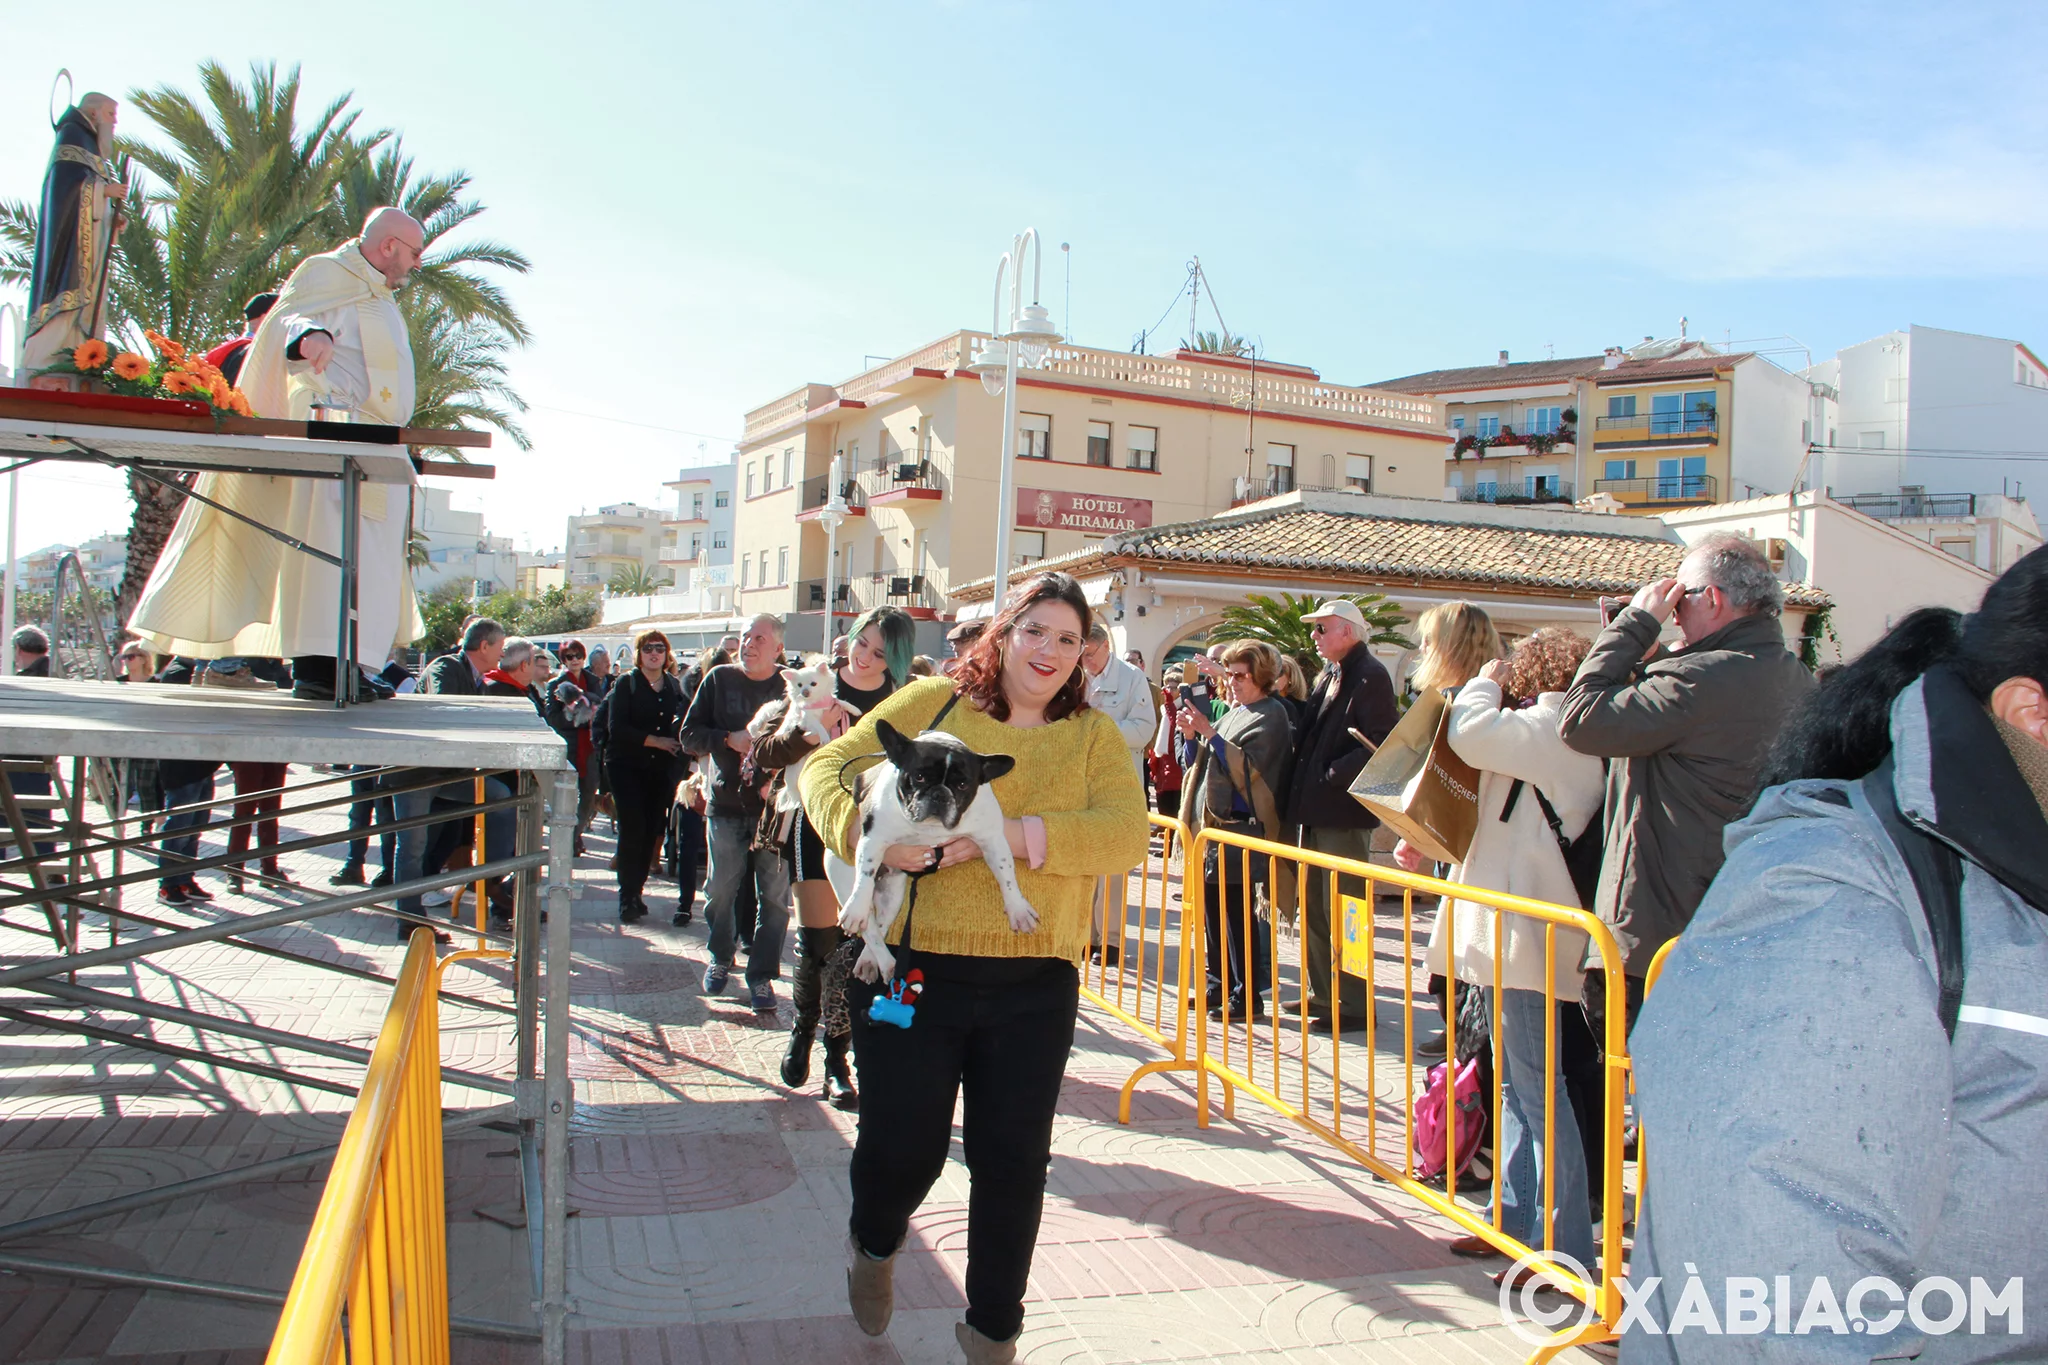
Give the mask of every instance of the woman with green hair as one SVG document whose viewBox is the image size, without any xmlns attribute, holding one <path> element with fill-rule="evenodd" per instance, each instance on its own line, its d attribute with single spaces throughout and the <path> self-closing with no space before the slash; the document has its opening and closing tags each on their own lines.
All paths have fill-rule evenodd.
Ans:
<svg viewBox="0 0 2048 1365">
<path fill-rule="evenodd" d="M 844 1003 L 844 969 L 828 970 L 844 938 L 838 926 L 840 907 L 824 871 L 825 844 L 800 809 L 795 815 L 784 851 L 790 863 L 800 928 L 800 951 L 791 989 L 796 1018 L 780 1075 L 794 1089 L 809 1080 L 813 1041 L 822 1022 L 825 1032 L 826 1066 L 823 1097 L 840 1109 L 855 1110 L 859 1104 L 847 1058 L 850 1030 Z M 915 620 L 899 607 L 879 606 L 857 616 L 847 634 L 846 662 L 838 669 L 834 697 L 846 705 L 829 707 L 824 718 L 829 732 L 836 738 L 859 716 L 866 715 L 910 677 L 915 650 Z M 779 732 L 758 742 L 754 752 L 757 770 L 785 769 L 818 747 L 804 731 Z"/>
</svg>

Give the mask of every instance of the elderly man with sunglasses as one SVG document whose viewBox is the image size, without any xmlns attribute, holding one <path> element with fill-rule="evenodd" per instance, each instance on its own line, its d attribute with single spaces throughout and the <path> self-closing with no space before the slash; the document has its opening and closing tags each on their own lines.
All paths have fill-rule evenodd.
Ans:
<svg viewBox="0 0 2048 1365">
<path fill-rule="evenodd" d="M 1783 588 L 1756 544 L 1732 533 L 1715 533 L 1689 549 L 1674 576 L 1644 586 L 1601 632 L 1567 692 L 1560 733 L 1569 748 L 1609 760 L 1604 813 L 1605 849 L 1595 909 L 1614 932 L 1625 958 L 1628 1018 L 1633 1023 L 1651 958 L 1687 926 L 1723 862 L 1723 829 L 1749 809 L 1765 754 L 1795 705 L 1813 685 L 1811 674 L 1786 647 L 1781 620 Z M 1604 1017 L 1599 972 L 1587 975 L 1589 1018 Z M 1681 646 L 1666 652 L 1657 642 L 1667 622 L 1676 627 Z"/>
<path fill-rule="evenodd" d="M 1367 625 L 1356 603 L 1342 598 L 1327 601 L 1305 618 L 1312 624 L 1316 650 L 1326 663 L 1307 702 L 1305 721 L 1297 737 L 1283 814 L 1286 824 L 1299 826 L 1299 846 L 1361 862 L 1369 861 L 1372 830 L 1379 824 L 1348 791 L 1370 754 L 1356 736 L 1362 734 L 1376 747 L 1398 721 L 1392 680 L 1385 666 L 1371 655 Z M 1371 1009 L 1371 983 L 1339 973 L 1339 999 L 1331 999 L 1332 944 L 1328 877 L 1304 876 L 1302 931 L 1311 1016 L 1318 1030 L 1364 1026 Z M 1339 877 L 1338 895 L 1366 895 L 1363 878 Z"/>
</svg>

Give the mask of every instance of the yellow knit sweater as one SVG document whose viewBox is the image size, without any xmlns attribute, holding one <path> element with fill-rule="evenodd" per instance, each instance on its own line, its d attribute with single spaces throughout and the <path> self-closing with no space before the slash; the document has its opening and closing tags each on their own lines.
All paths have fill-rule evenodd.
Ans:
<svg viewBox="0 0 2048 1365">
<path fill-rule="evenodd" d="M 1007 819 L 1038 815 L 1046 828 L 1046 855 L 1036 871 L 1017 860 L 1019 888 L 1039 914 L 1039 928 L 1023 935 L 1010 930 L 993 875 L 978 858 L 923 878 L 917 900 L 913 949 L 936 953 L 991 957 L 1053 957 L 1081 963 L 1089 950 L 1092 889 L 1098 876 L 1121 874 L 1143 861 L 1147 851 L 1148 825 L 1143 789 L 1119 730 L 1106 714 L 1090 709 L 1046 726 L 1019 728 L 992 720 L 963 698 L 940 726 L 979 753 L 1012 754 L 1017 766 L 992 786 Z M 902 687 L 837 740 L 813 752 L 801 775 L 801 799 L 814 827 L 841 858 L 851 861 L 858 834 L 858 808 L 848 791 L 856 774 L 882 761 L 874 723 L 881 718 L 911 736 L 926 728 L 954 690 L 950 679 L 932 677 Z M 901 913 L 888 941 L 901 941 Z"/>
</svg>

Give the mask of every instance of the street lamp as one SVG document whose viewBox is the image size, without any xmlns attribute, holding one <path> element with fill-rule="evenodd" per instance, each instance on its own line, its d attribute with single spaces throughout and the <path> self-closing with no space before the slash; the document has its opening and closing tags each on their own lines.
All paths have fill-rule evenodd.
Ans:
<svg viewBox="0 0 2048 1365">
<path fill-rule="evenodd" d="M 824 612 L 821 630 L 821 650 L 829 657 L 831 649 L 836 581 L 836 531 L 848 516 L 848 506 L 844 498 L 841 480 L 842 467 L 841 458 L 835 454 L 830 464 L 828 494 L 817 519 L 825 527 L 828 539 L 828 555 L 824 579 Z"/>
<path fill-rule="evenodd" d="M 1038 301 L 1043 256 L 1034 227 L 1013 239 L 1012 249 L 1001 257 L 997 268 L 991 332 L 992 338 L 968 368 L 979 376 L 987 393 L 1004 398 L 999 454 L 999 498 L 993 602 L 999 611 L 1007 593 L 1015 495 L 1014 443 L 1017 420 L 1017 369 L 1039 367 L 1062 337 Z M 1033 285 L 1030 304 L 1023 303 L 1022 274 L 1027 247 L 1032 257 Z M 1003 311 L 1003 290 L 1006 274 L 1010 288 L 1008 314 Z"/>
<path fill-rule="evenodd" d="M 11 643 L 16 617 L 16 559 L 19 504 L 19 465 L 8 473 L 8 509 L 5 542 L 5 586 L 0 588 L 0 635 L 6 636 L 9 644 L 0 660 L 0 673 L 10 676 L 16 673 Z M 0 305 L 0 323 L 12 318 L 14 343 L 7 351 L 8 370 L 6 383 L 25 387 L 27 377 L 23 374 L 26 336 L 25 315 L 20 306 L 10 303 Z"/>
</svg>

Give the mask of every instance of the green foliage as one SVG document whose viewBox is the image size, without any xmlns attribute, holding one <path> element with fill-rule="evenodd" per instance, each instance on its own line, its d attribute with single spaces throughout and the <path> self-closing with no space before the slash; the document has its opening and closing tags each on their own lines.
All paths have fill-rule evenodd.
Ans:
<svg viewBox="0 0 2048 1365">
<path fill-rule="evenodd" d="M 1252 353 L 1252 346 L 1248 340 L 1225 329 L 1221 332 L 1207 331 L 1197 331 L 1192 340 L 1182 339 L 1181 349 L 1233 357 L 1249 357 Z"/>
<path fill-rule="evenodd" d="M 421 598 L 421 612 L 427 623 L 427 633 L 417 644 L 428 651 L 452 649 L 460 639 L 463 623 L 472 616 L 487 616 L 502 623 L 509 633 L 532 637 L 551 638 L 590 628 L 600 616 L 600 605 L 595 590 L 554 586 L 533 597 L 513 592 L 498 592 L 479 603 L 473 599 L 474 580 L 460 580 L 441 584 Z"/>
<path fill-rule="evenodd" d="M 1810 612 L 1805 618 L 1798 644 L 1798 655 L 1802 663 L 1812 672 L 1823 666 L 1821 655 L 1824 641 L 1832 647 L 1834 663 L 1839 664 L 1842 659 L 1841 643 L 1832 623 L 1833 605 L 1829 604 Z"/>
<path fill-rule="evenodd" d="M 606 585 L 609 592 L 619 596 L 633 596 L 650 595 L 669 585 L 672 580 L 656 577 L 643 565 L 636 565 L 617 571 Z"/>
<path fill-rule="evenodd" d="M 1311 679 L 1323 665 L 1314 647 L 1312 624 L 1304 618 L 1324 599 L 1283 593 L 1277 597 L 1250 594 L 1245 605 L 1226 608 L 1220 623 L 1208 634 L 1209 643 L 1249 638 L 1269 644 L 1297 661 Z M 1407 620 L 1396 605 L 1378 592 L 1341 595 L 1358 606 L 1368 628 L 1368 643 L 1414 648 L 1416 644 L 1399 632 Z"/>
</svg>

